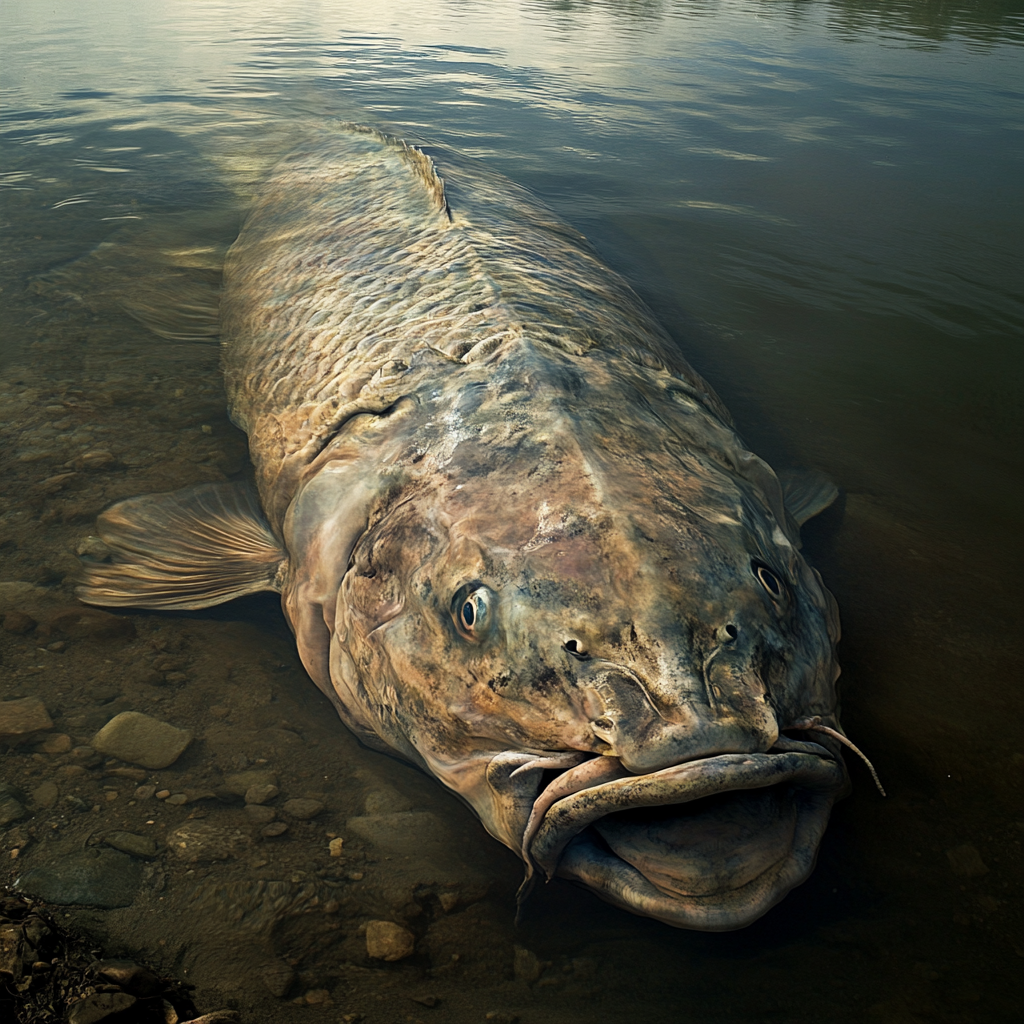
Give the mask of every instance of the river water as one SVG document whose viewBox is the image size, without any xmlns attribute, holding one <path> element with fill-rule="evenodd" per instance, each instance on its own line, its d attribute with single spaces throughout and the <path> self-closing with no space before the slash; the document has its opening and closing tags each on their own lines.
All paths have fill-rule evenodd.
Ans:
<svg viewBox="0 0 1024 1024">
<path fill-rule="evenodd" d="M 65 920 L 107 946 L 194 982 L 199 1005 L 238 1008 L 243 1020 L 498 1021 L 987 1021 L 1019 1019 L 1022 930 L 1021 399 L 1024 314 L 1024 5 L 1012 2 L 845 0 L 622 0 L 242 3 L 238 0 L 88 0 L 51 4 L 11 0 L 2 12 L 0 459 L 1 700 L 41 697 L 54 728 L 0 747 L 0 833 L 5 879 L 60 904 Z M 125 312 L 136 284 L 148 296 L 217 287 L 219 262 L 262 171 L 310 126 L 333 119 L 366 121 L 454 145 L 536 192 L 629 279 L 724 400 L 752 448 L 775 466 L 818 468 L 839 483 L 842 500 L 805 528 L 805 549 L 840 602 L 845 730 L 872 757 L 890 795 L 883 800 L 855 764 L 853 796 L 836 808 L 812 879 L 740 934 L 696 935 L 628 916 L 559 881 L 534 897 L 518 929 L 512 923 L 519 867 L 440 786 L 352 741 L 302 672 L 274 600 L 249 599 L 203 615 L 82 616 L 73 609 L 74 576 L 97 512 L 119 498 L 245 473 L 245 440 L 225 419 L 215 342 L 162 340 Z M 192 731 L 193 744 L 170 768 L 151 771 L 104 759 L 89 746 L 96 729 L 122 710 L 141 710 Z M 363 925 L 371 918 L 404 922 L 418 938 L 415 956 L 392 964 L 366 959 Z M 258 812 L 229 800 L 261 771 L 282 793 Z M 325 809 L 308 819 L 279 810 L 285 798 L 317 800 Z M 199 827 L 205 854 L 175 853 L 180 830 Z M 156 843 L 151 854 L 115 850 L 118 830 Z"/>
</svg>

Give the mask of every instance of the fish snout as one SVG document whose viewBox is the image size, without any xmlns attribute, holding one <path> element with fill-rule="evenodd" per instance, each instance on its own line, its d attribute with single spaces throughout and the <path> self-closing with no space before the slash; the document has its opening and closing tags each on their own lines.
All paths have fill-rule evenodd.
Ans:
<svg viewBox="0 0 1024 1024">
<path fill-rule="evenodd" d="M 732 688 L 728 693 L 720 689 L 716 698 L 697 682 L 691 687 L 651 687 L 629 670 L 610 666 L 581 681 L 584 694 L 584 709 L 591 729 L 603 753 L 617 757 L 631 773 L 646 774 L 688 761 L 730 753 L 767 752 L 778 738 L 778 725 L 763 688 L 757 685 Z"/>
</svg>

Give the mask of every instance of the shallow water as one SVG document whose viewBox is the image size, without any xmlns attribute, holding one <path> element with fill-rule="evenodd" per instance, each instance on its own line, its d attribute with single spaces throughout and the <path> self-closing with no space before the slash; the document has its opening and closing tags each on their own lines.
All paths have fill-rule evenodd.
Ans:
<svg viewBox="0 0 1024 1024">
<path fill-rule="evenodd" d="M 0 765 L 26 814 L 0 826 L 6 881 L 33 871 L 84 879 L 115 829 L 156 838 L 161 852 L 137 863 L 127 907 L 67 906 L 68 922 L 196 982 L 200 1006 L 239 1005 L 245 1020 L 481 1020 L 491 1010 L 532 1022 L 586 1020 L 804 1021 L 1018 1020 L 1022 890 L 1020 559 L 1024 112 L 1024 8 L 1014 3 L 760 2 L 522 2 L 349 3 L 105 2 L 5 4 L 2 42 L 0 430 L 0 579 L 42 589 L 0 586 L 1 612 L 22 611 L 39 624 L 26 633 L 0 631 L 0 699 L 41 696 L 55 724 L 47 742 L 9 746 Z M 80 546 L 98 512 L 117 498 L 243 473 L 245 441 L 226 421 L 215 343 L 162 341 L 123 310 L 125 280 L 147 292 L 210 286 L 261 170 L 309 125 L 332 118 L 371 121 L 455 145 L 536 191 L 634 284 L 727 404 L 752 448 L 775 465 L 820 468 L 841 485 L 842 502 L 805 528 L 806 549 L 841 604 L 844 727 L 877 765 L 890 796 L 883 801 L 855 764 L 853 796 L 837 808 L 812 879 L 744 933 L 699 936 L 630 917 L 559 881 L 534 897 L 518 930 L 511 924 L 519 867 L 439 785 L 356 744 L 302 672 L 274 599 L 242 601 L 207 614 L 78 619 L 68 614 Z M 167 770 L 125 770 L 83 749 L 109 717 L 141 709 L 196 733 L 189 750 Z M 326 809 L 273 837 L 238 804 L 208 797 L 240 770 L 273 771 L 284 799 L 316 798 Z M 372 918 L 404 919 L 418 937 L 417 956 L 389 966 L 367 960 L 360 925 Z M 216 860 L 176 853 L 174 833 L 201 824 L 219 830 Z M 327 989 L 332 1006 L 294 1006 L 292 999 Z M 181 804 L 135 794 L 139 785 L 185 797 Z M 438 995 L 434 1009 L 410 998 Z"/>
</svg>

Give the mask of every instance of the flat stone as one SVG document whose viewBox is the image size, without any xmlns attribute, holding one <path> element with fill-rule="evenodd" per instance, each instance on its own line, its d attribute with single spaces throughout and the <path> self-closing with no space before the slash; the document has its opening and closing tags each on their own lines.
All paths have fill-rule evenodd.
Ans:
<svg viewBox="0 0 1024 1024">
<path fill-rule="evenodd" d="M 295 972 L 287 963 L 279 960 L 262 965 L 259 971 L 259 976 L 269 992 L 276 998 L 284 998 L 294 983 L 295 979 Z"/>
<path fill-rule="evenodd" d="M 201 821 L 187 822 L 168 836 L 168 849 L 180 859 L 190 863 L 231 859 L 244 853 L 250 842 L 249 838 L 240 831 L 217 826 Z"/>
<path fill-rule="evenodd" d="M 262 805 L 277 797 L 280 791 L 276 785 L 270 784 L 258 784 L 249 787 L 244 794 L 245 803 L 251 805 Z"/>
<path fill-rule="evenodd" d="M 53 807 L 57 802 L 59 795 L 59 791 L 57 785 L 51 781 L 47 781 L 42 783 L 31 791 L 30 797 L 33 805 L 38 808 L 43 809 L 48 809 Z"/>
<path fill-rule="evenodd" d="M 261 836 L 267 838 L 271 838 L 280 836 L 287 832 L 289 826 L 284 822 L 278 820 L 267 825 L 261 829 Z"/>
<path fill-rule="evenodd" d="M 27 811 L 17 799 L 10 795 L 0 794 L 0 828 L 4 828 L 9 825 L 27 816 Z"/>
<path fill-rule="evenodd" d="M 325 808 L 322 802 L 312 799 L 295 798 L 287 801 L 283 806 L 284 812 L 290 816 L 299 820 L 308 820 L 320 814 Z"/>
<path fill-rule="evenodd" d="M 947 858 L 954 874 L 964 877 L 980 877 L 988 873 L 989 869 L 983 861 L 977 848 L 970 844 L 963 844 L 946 850 Z"/>
<path fill-rule="evenodd" d="M 16 610 L 6 613 L 3 617 L 3 629 L 8 632 L 17 635 L 24 635 L 31 631 L 37 624 L 36 620 L 31 616 L 26 613 Z"/>
<path fill-rule="evenodd" d="M 139 712 L 127 711 L 116 716 L 95 734 L 91 743 L 93 748 L 106 756 L 136 764 L 149 769 L 163 769 L 174 763 L 192 741 L 192 733 Z"/>
<path fill-rule="evenodd" d="M 124 992 L 103 992 L 90 995 L 72 1004 L 69 1011 L 68 1018 L 69 1024 L 95 1024 L 114 1014 L 125 1010 L 135 1004 L 136 1000 L 134 996 Z"/>
<path fill-rule="evenodd" d="M 154 839 L 125 831 L 116 831 L 105 835 L 104 842 L 110 847 L 133 856 L 148 859 L 155 857 L 158 851 L 158 844 Z"/>
<path fill-rule="evenodd" d="M 17 741 L 34 733 L 52 729 L 53 724 L 43 702 L 38 697 L 26 697 L 19 699 L 0 702 L 0 740 Z"/>
<path fill-rule="evenodd" d="M 142 866 L 125 854 L 112 849 L 96 848 L 65 856 L 46 864 L 31 868 L 15 880 L 13 887 L 18 891 L 37 896 L 57 905 L 78 905 L 111 908 L 123 907 L 131 904 L 142 882 Z"/>
<path fill-rule="evenodd" d="M 39 627 L 40 633 L 49 634 L 57 632 L 73 638 L 134 638 L 136 634 L 135 625 L 127 618 L 80 605 L 63 607 L 50 612 L 44 616 Z"/>
<path fill-rule="evenodd" d="M 152 785 L 144 785 L 139 787 L 135 790 L 134 795 L 135 799 L 140 801 L 152 799 L 156 792 L 156 787 Z"/>
<path fill-rule="evenodd" d="M 255 804 L 247 804 L 245 808 L 245 812 L 248 819 L 255 824 L 266 824 L 274 820 L 276 816 L 276 812 L 273 808 Z"/>
<path fill-rule="evenodd" d="M 391 921 L 374 920 L 367 923 L 366 933 L 367 953 L 372 958 L 393 962 L 407 957 L 415 953 L 415 936 L 407 929 Z"/>
<path fill-rule="evenodd" d="M 0 586 L 0 614 L 15 610 L 21 611 L 24 607 L 35 608 L 44 602 L 50 600 L 52 596 L 49 590 L 24 581 L 1 581 Z"/>
<path fill-rule="evenodd" d="M 250 770 L 241 772 L 229 774 L 224 779 L 223 789 L 228 793 L 243 799 L 249 789 L 256 786 L 265 785 L 277 786 L 278 782 L 276 774 L 267 770 Z"/>
<path fill-rule="evenodd" d="M 71 737 L 64 733 L 57 733 L 45 738 L 39 745 L 39 750 L 44 753 L 55 755 L 66 753 L 71 750 L 73 745 Z"/>
<path fill-rule="evenodd" d="M 529 950 L 517 945 L 514 950 L 514 975 L 516 980 L 532 983 L 538 980 L 542 972 L 541 964 L 536 954 Z"/>
</svg>

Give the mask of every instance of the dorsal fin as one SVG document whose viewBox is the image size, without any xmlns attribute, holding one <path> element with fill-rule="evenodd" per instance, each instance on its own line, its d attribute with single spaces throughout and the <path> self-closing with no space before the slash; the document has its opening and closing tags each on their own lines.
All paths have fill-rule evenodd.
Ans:
<svg viewBox="0 0 1024 1024">
<path fill-rule="evenodd" d="M 245 483 L 205 483 L 169 493 L 147 495 L 122 501 L 103 513 L 98 520 L 98 535 L 111 551 L 110 562 L 85 563 L 82 585 L 77 594 L 86 603 L 108 606 L 190 610 L 208 607 L 258 591 L 280 591 L 287 556 L 263 516 L 254 488 Z"/>
<path fill-rule="evenodd" d="M 354 123 L 346 123 L 341 126 L 346 130 L 372 136 L 385 145 L 398 151 L 402 159 L 426 188 L 435 206 L 450 221 L 451 215 L 445 189 L 444 181 L 439 175 L 432 159 L 416 146 L 402 139 L 384 133 L 372 127 Z"/>
<path fill-rule="evenodd" d="M 825 474 L 815 470 L 789 470 L 777 474 L 783 490 L 783 497 L 785 508 L 797 523 L 802 526 L 806 521 L 822 512 L 834 502 L 839 493 L 838 488 Z"/>
</svg>

